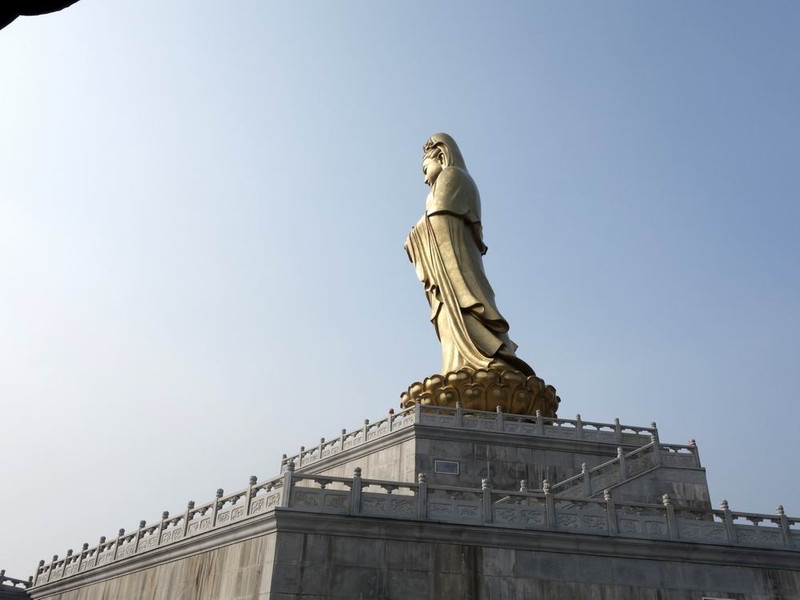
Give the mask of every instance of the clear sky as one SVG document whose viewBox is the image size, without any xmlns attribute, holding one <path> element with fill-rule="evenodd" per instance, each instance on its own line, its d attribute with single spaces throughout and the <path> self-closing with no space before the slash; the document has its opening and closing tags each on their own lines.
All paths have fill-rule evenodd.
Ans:
<svg viewBox="0 0 800 600">
<path fill-rule="evenodd" d="M 522 358 L 560 391 L 562 417 L 643 425 L 657 421 L 664 442 L 698 442 L 716 506 L 725 497 L 733 509 L 772 513 L 778 503 L 800 516 L 798 369 L 800 361 L 800 3 L 795 1 L 553 2 L 190 2 L 83 0 L 59 14 L 19 19 L 0 32 L 0 512 L 0 568 L 26 578 L 40 560 L 159 517 L 162 510 L 182 511 L 187 500 L 209 501 L 219 486 L 231 491 L 278 473 L 281 456 L 385 414 L 409 384 L 439 370 L 439 351 L 423 292 L 401 246 L 425 206 L 420 147 L 437 130 L 454 135 L 482 194 L 487 272 Z"/>
</svg>

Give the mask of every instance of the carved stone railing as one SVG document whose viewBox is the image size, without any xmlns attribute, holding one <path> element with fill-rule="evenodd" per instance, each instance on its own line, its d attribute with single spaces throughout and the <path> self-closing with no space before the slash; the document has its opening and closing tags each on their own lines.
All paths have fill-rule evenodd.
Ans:
<svg viewBox="0 0 800 600">
<path fill-rule="evenodd" d="M 357 468 L 352 478 L 294 474 L 289 508 L 303 511 L 397 519 L 418 519 L 467 525 L 487 525 L 510 528 L 575 532 L 610 536 L 676 540 L 716 544 L 800 550 L 800 519 L 787 517 L 779 506 L 776 515 L 731 512 L 724 501 L 720 510 L 700 510 L 675 507 L 667 494 L 659 505 L 633 502 L 615 503 L 611 492 L 606 490 L 602 499 L 556 496 L 548 483 L 544 482 L 542 492 L 529 491 L 523 481 L 519 492 L 493 490 L 485 479 L 480 490 L 427 484 L 424 474 L 414 483 L 364 479 Z"/>
<path fill-rule="evenodd" d="M 86 543 L 77 554 L 70 549 L 62 559 L 55 555 L 51 562 L 40 561 L 34 581 L 36 587 L 112 563 L 125 560 L 280 508 L 309 512 L 397 519 L 417 520 L 508 528 L 584 533 L 610 536 L 673 540 L 752 547 L 800 550 L 800 519 L 787 517 L 780 506 L 776 515 L 732 512 L 724 500 L 720 510 L 687 509 L 674 506 L 666 494 L 661 504 L 615 503 L 611 491 L 606 489 L 602 498 L 556 495 L 548 482 L 544 480 L 541 491 L 530 491 L 523 480 L 518 491 L 493 490 L 485 478 L 480 489 L 430 485 L 422 473 L 416 483 L 364 479 L 357 467 L 352 478 L 297 473 L 289 462 L 282 476 L 260 483 L 253 477 L 246 488 L 227 496 L 219 489 L 214 500 L 199 507 L 190 501 L 185 511 L 173 517 L 167 512 L 151 524 L 142 521 L 134 532 L 127 534 L 123 528 L 111 539 L 104 537 L 92 549 Z"/>
<path fill-rule="evenodd" d="M 283 455 L 282 467 L 292 461 L 299 469 L 347 450 L 386 436 L 415 424 L 472 431 L 493 432 L 558 439 L 595 441 L 616 444 L 643 446 L 658 438 L 658 432 L 655 422 L 649 427 L 622 425 L 618 418 L 612 423 L 604 423 L 582 420 L 580 414 L 574 419 L 547 418 L 540 414 L 529 416 L 505 413 L 501 411 L 484 411 L 463 409 L 459 403 L 455 408 L 440 406 L 424 406 L 418 405 L 399 412 L 390 411 L 388 416 L 376 422 L 365 420 L 363 426 L 350 432 L 342 428 L 340 435 L 327 440 L 323 437 L 318 445 L 311 447 L 302 446 L 299 453 L 292 456 Z"/>
<path fill-rule="evenodd" d="M 5 574 L 6 572 L 4 568 L 3 570 L 0 570 L 0 586 L 4 586 L 8 588 L 26 589 L 32 586 L 33 582 L 33 575 L 28 580 L 24 580 L 8 577 Z M 0 591 L 2 591 L 2 587 L 0 587 Z"/>
<path fill-rule="evenodd" d="M 590 469 L 584 464 L 579 474 L 552 485 L 552 493 L 565 496 L 591 497 L 620 484 L 645 472 L 663 465 L 674 468 L 700 468 L 699 456 L 696 445 L 683 445 L 661 444 L 653 437 L 651 443 L 637 448 L 626 454 L 621 446 L 617 450 L 617 457 Z"/>
<path fill-rule="evenodd" d="M 363 426 L 350 432 L 342 428 L 340 435 L 327 440 L 322 438 L 319 444 L 308 448 L 301 446 L 299 453 L 291 457 L 283 456 L 282 467 L 290 462 L 295 464 L 299 468 L 361 445 L 376 439 L 384 437 L 398 430 L 407 428 L 415 423 L 415 412 L 413 408 L 396 413 L 390 409 L 388 416 L 375 422 L 371 422 L 366 418 Z"/>
<path fill-rule="evenodd" d="M 135 531 L 128 533 L 122 528 L 113 538 L 101 537 L 97 545 L 90 548 L 88 543 L 84 543 L 80 551 L 76 553 L 71 549 L 61 559 L 56 554 L 50 562 L 40 561 L 34 581 L 35 586 L 54 581 L 108 564 L 129 558 L 238 521 L 274 510 L 276 506 L 283 505 L 287 476 L 291 482 L 291 470 L 287 474 L 258 484 L 256 477 L 251 477 L 248 487 L 233 494 L 225 495 L 222 489 L 217 490 L 216 499 L 198 507 L 192 500 L 188 504 L 186 510 L 174 516 L 167 511 L 163 512 L 161 518 L 149 524 L 142 520 Z"/>
</svg>

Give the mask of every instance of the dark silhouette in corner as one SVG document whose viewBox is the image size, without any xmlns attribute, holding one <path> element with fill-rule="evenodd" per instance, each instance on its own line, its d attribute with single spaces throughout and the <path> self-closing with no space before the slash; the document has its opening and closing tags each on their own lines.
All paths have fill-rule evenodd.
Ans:
<svg viewBox="0 0 800 600">
<path fill-rule="evenodd" d="M 79 0 L 5 0 L 0 7 L 0 29 L 4 28 L 19 16 L 34 16 L 58 11 L 68 7 L 77 2 Z"/>
</svg>

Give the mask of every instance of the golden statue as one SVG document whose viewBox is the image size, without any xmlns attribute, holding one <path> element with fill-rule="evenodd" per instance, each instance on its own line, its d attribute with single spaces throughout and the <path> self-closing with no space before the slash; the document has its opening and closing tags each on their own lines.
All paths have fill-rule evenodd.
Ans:
<svg viewBox="0 0 800 600">
<path fill-rule="evenodd" d="M 546 416 L 554 415 L 557 402 L 554 388 L 544 385 L 528 364 L 516 356 L 517 345 L 508 336 L 509 325 L 496 307 L 494 292 L 485 274 L 482 259 L 487 250 L 482 233 L 480 199 L 477 187 L 467 170 L 462 154 L 452 137 L 439 132 L 425 143 L 422 167 L 426 183 L 430 188 L 423 216 L 411 230 L 405 244 L 405 248 L 425 291 L 431 309 L 430 317 L 442 346 L 442 375 L 429 378 L 433 387 L 444 389 L 454 387 L 445 380 L 461 381 L 456 387 L 473 386 L 475 376 L 489 386 L 491 380 L 502 386 L 501 379 L 506 378 L 514 390 L 526 388 L 529 393 L 523 407 L 520 402 L 512 402 L 513 389 L 506 404 L 509 409 L 516 403 L 516 409 L 508 411 L 530 414 L 542 409 Z M 550 402 L 527 402 L 549 387 Z M 451 393 L 449 398 L 436 399 L 429 395 L 423 403 L 454 404 Z M 403 396 L 403 405 L 414 402 L 413 385 Z M 482 397 L 480 408 L 494 410 L 491 399 Z M 434 378 L 442 384 L 434 385 Z"/>
</svg>

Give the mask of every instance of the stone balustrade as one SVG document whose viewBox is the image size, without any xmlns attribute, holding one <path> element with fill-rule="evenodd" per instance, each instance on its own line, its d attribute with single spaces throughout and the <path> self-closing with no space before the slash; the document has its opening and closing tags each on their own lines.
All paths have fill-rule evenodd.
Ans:
<svg viewBox="0 0 800 600">
<path fill-rule="evenodd" d="M 493 490 L 488 480 L 483 480 L 481 489 L 463 488 L 428 484 L 423 473 L 416 483 L 363 479 L 358 468 L 350 478 L 298 473 L 290 461 L 280 476 L 261 483 L 253 476 L 245 489 L 227 495 L 220 489 L 212 501 L 200 506 L 191 501 L 184 511 L 172 517 L 166 510 L 159 519 L 149 524 L 142 520 L 131 534 L 122 529 L 112 538 L 101 537 L 98 544 L 91 548 L 85 543 L 77 554 L 70 549 L 62 559 L 55 555 L 48 564 L 41 560 L 36 572 L 34 587 L 132 557 L 246 519 L 280 509 L 393 519 L 405 519 L 522 529 L 718 544 L 800 551 L 800 519 L 786 516 L 780 505 L 775 515 L 731 511 L 724 500 L 720 510 L 687 509 L 674 506 L 666 494 L 661 504 L 616 502 L 607 488 L 602 499 L 579 496 L 556 495 L 557 486 L 552 486 L 545 480 L 540 491 L 530 491 L 523 480 L 518 491 Z M 664 456 L 664 447 L 653 440 L 649 446 L 640 449 L 642 456 Z M 682 455 L 682 447 L 670 446 L 665 452 Z M 15 585 L 25 582 L 4 578 Z M 601 472 L 608 463 L 593 470 Z"/>
<path fill-rule="evenodd" d="M 26 589 L 32 586 L 33 582 L 33 578 L 32 576 L 27 580 L 22 580 L 14 578 L 9 577 L 5 575 L 6 572 L 5 569 L 0 570 L 0 586 L 4 586 L 12 588 Z"/>
<path fill-rule="evenodd" d="M 658 432 L 655 422 L 649 427 L 622 425 L 617 418 L 613 424 L 581 420 L 580 414 L 574 419 L 544 418 L 540 412 L 533 416 L 504 413 L 500 410 L 486 411 L 463 409 L 459 402 L 455 408 L 440 406 L 423 406 L 419 404 L 396 413 L 392 410 L 387 417 L 375 422 L 365 420 L 363 426 L 350 432 L 342 428 L 340 435 L 327 440 L 323 438 L 318 445 L 311 447 L 301 447 L 299 453 L 292 456 L 283 455 L 282 466 L 292 461 L 299 469 L 310 464 L 416 424 L 474 431 L 496 432 L 521 435 L 563 439 L 595 441 L 609 443 L 642 446 L 650 443 L 653 438 L 658 439 Z"/>
<path fill-rule="evenodd" d="M 77 554 L 71 548 L 62 559 L 55 555 L 51 562 L 40 561 L 35 578 L 35 585 L 57 580 L 158 548 L 246 518 L 271 511 L 281 504 L 286 478 L 282 475 L 259 484 L 255 476 L 251 477 L 248 487 L 233 494 L 225 495 L 222 489 L 217 490 L 216 499 L 199 507 L 191 500 L 184 511 L 174 516 L 165 510 L 159 519 L 149 524 L 143 520 L 133 532 L 127 533 L 121 528 L 113 538 L 101 537 L 97 545 L 90 548 L 88 543 L 84 543 Z"/>
<path fill-rule="evenodd" d="M 661 444 L 654 437 L 650 443 L 625 454 L 623 448 L 617 447 L 617 457 L 590 469 L 584 464 L 581 473 L 552 485 L 552 493 L 560 495 L 589 497 L 601 493 L 605 490 L 647 471 L 662 465 L 677 468 L 700 468 L 699 456 L 696 445 Z"/>
</svg>

